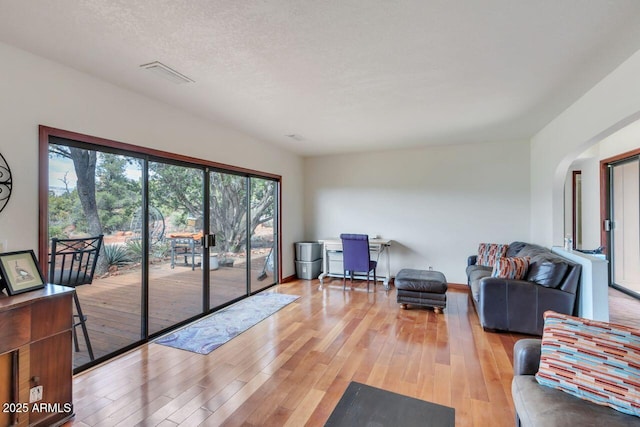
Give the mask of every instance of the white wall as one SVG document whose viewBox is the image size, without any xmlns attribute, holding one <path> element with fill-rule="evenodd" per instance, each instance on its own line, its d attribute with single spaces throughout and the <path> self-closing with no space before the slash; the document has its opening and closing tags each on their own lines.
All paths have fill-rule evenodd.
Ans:
<svg viewBox="0 0 640 427">
<path fill-rule="evenodd" d="M 430 266 L 443 272 L 451 283 L 466 283 L 465 269 L 467 256 L 476 253 L 479 242 L 507 242 L 529 239 L 529 144 L 524 142 L 448 146 L 305 158 L 305 235 L 307 239 L 336 237 L 343 232 L 375 234 L 395 240 L 391 252 L 391 272 L 395 275 L 400 268 L 425 268 Z"/>
<path fill-rule="evenodd" d="M 11 167 L 13 179 L 13 191 L 8 205 L 0 214 L 0 241 L 7 241 L 9 250 L 37 249 L 38 227 L 38 125 L 43 125 L 228 164 L 276 174 L 282 175 L 283 261 L 283 273 L 285 277 L 294 274 L 293 260 L 293 243 L 303 238 L 302 160 L 299 156 L 211 122 L 207 121 L 79 72 L 0 43 L 0 134 L 0 151 Z"/>
<path fill-rule="evenodd" d="M 614 156 L 640 148 L 640 120 L 627 126 L 602 140 L 584 152 L 571 165 L 566 177 L 565 196 L 565 215 L 566 221 L 565 230 L 570 229 L 571 214 L 570 210 L 571 200 L 571 170 L 582 170 L 583 186 L 583 248 L 592 249 L 601 245 L 600 191 L 600 161 Z"/>
<path fill-rule="evenodd" d="M 582 187 L 582 246 L 578 249 L 594 249 L 600 246 L 600 232 L 599 228 L 600 220 L 600 209 L 599 204 L 600 196 L 599 173 L 599 153 L 597 146 L 590 149 L 573 162 L 567 171 L 564 191 L 565 197 L 565 218 L 564 235 L 573 233 L 572 226 L 573 219 L 572 212 L 572 185 L 573 171 L 581 171 Z"/>
<path fill-rule="evenodd" d="M 531 143 L 531 240 L 544 246 L 562 245 L 564 232 L 564 185 L 566 174 L 572 161 L 584 150 L 640 118 L 640 51 L 638 51 L 534 136 Z"/>
<path fill-rule="evenodd" d="M 640 148 L 640 119 L 606 138 L 597 145 L 600 159 L 605 159 Z"/>
</svg>

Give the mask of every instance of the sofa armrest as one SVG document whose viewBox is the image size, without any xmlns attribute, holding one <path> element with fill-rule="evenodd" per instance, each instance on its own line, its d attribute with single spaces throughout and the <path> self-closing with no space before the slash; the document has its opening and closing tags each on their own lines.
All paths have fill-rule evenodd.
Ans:
<svg viewBox="0 0 640 427">
<path fill-rule="evenodd" d="M 514 346 L 513 363 L 514 375 L 534 375 L 538 370 L 540 361 L 541 349 L 541 339 L 519 339 Z"/>
<path fill-rule="evenodd" d="M 477 255 L 472 255 L 468 257 L 467 262 L 467 266 L 475 265 L 477 261 Z"/>
</svg>

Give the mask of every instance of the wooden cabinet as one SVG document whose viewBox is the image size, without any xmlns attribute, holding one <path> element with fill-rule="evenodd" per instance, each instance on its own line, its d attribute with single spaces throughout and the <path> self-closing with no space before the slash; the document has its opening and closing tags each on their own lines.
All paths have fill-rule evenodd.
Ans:
<svg viewBox="0 0 640 427">
<path fill-rule="evenodd" d="M 73 289 L 55 285 L 48 285 L 43 289 L 8 297 L 0 297 L 0 405 L 0 427 L 9 426 L 55 426 L 60 425 L 73 416 L 72 392 L 72 317 Z M 42 385 L 42 399 L 36 402 L 30 402 L 30 389 Z"/>
</svg>

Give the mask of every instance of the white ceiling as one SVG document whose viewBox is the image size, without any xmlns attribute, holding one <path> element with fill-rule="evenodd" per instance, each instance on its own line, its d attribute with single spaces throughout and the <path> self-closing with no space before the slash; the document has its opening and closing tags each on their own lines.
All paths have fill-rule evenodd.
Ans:
<svg viewBox="0 0 640 427">
<path fill-rule="evenodd" d="M 0 0 L 0 40 L 214 121 L 236 128 L 261 140 L 277 143 L 303 155 L 311 155 L 436 144 L 526 140 L 640 48 L 640 0 L 171 0 Z M 141 69 L 139 65 L 158 60 L 196 81 L 178 86 Z"/>
</svg>

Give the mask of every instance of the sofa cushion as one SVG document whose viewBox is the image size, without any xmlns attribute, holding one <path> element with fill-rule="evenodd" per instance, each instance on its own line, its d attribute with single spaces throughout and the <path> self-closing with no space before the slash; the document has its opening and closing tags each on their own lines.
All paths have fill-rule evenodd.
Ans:
<svg viewBox="0 0 640 427">
<path fill-rule="evenodd" d="M 547 255 L 556 256 L 551 250 L 541 246 L 533 244 L 528 244 L 522 248 L 517 254 L 517 256 L 528 256 L 532 258 L 532 259 L 537 256 L 542 255 Z"/>
<path fill-rule="evenodd" d="M 558 287 L 562 282 L 568 270 L 569 265 L 561 260 L 557 259 L 545 259 L 539 256 L 531 260 L 528 272 L 526 276 L 526 280 L 534 282 L 545 287 L 554 288 Z"/>
<path fill-rule="evenodd" d="M 479 280 L 480 278 L 490 276 L 492 271 L 492 267 L 489 267 L 477 265 L 471 265 L 466 268 L 466 273 L 470 281 Z"/>
<path fill-rule="evenodd" d="M 555 388 L 585 400 L 601 405 L 607 406 L 627 414 L 640 416 L 640 330 L 631 327 L 596 321 L 548 311 L 543 314 L 545 320 L 541 348 L 540 366 L 536 378 L 541 385 Z"/>
<path fill-rule="evenodd" d="M 505 255 L 507 257 L 513 257 L 518 256 L 520 251 L 529 244 L 526 244 L 528 243 L 517 241 L 516 241 L 509 244 L 507 251 Z"/>
<path fill-rule="evenodd" d="M 478 265 L 490 267 L 494 267 L 493 266 L 497 258 L 504 257 L 508 248 L 508 244 L 484 243 L 480 243 L 478 250 L 478 255 L 476 263 Z"/>
<path fill-rule="evenodd" d="M 512 382 L 512 396 L 515 408 L 523 427 L 595 426 L 620 427 L 640 426 L 640 419 L 614 410 L 608 407 L 594 404 L 558 390 L 540 385 L 533 375 L 515 375 Z"/>
<path fill-rule="evenodd" d="M 491 277 L 520 280 L 524 278 L 527 273 L 529 266 L 529 257 L 501 257 L 497 259 L 492 271 Z"/>
<path fill-rule="evenodd" d="M 469 279 L 469 284 L 471 289 L 471 293 L 474 300 L 477 301 L 479 300 L 479 283 L 482 278 L 491 276 L 492 271 L 491 267 L 480 266 L 476 265 L 472 265 L 467 267 L 466 271 Z"/>
</svg>

